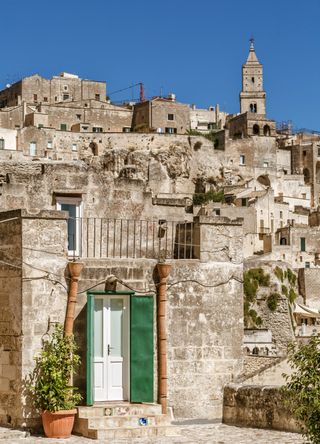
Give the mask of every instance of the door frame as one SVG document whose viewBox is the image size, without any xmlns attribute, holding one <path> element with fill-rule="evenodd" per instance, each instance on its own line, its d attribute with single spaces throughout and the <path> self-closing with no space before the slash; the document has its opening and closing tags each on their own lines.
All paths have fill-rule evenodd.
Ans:
<svg viewBox="0 0 320 444">
<path fill-rule="evenodd" d="M 136 293 L 133 291 L 94 291 L 90 292 L 87 292 L 87 348 L 86 371 L 87 375 L 86 380 L 87 387 L 86 394 L 86 405 L 94 405 L 94 384 L 93 363 L 94 341 L 94 324 L 93 320 L 94 308 L 94 299 L 96 295 L 101 297 L 106 296 L 127 296 L 130 300 L 130 297 Z M 130 337 L 129 340 L 129 347 L 128 366 L 130 362 Z M 130 386 L 128 386 L 128 396 L 130 399 Z M 128 331 L 130 335 L 130 325 L 128 325 Z M 128 375 L 130 375 L 130 369 L 128 368 Z M 128 384 L 130 384 L 130 378 L 129 378 Z"/>
</svg>

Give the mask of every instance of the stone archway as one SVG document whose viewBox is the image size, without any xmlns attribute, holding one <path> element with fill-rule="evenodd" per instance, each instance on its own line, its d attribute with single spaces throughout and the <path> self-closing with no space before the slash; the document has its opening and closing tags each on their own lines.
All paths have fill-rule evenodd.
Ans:
<svg viewBox="0 0 320 444">
<path fill-rule="evenodd" d="M 89 146 L 91 149 L 93 156 L 98 156 L 98 147 L 97 143 L 93 142 L 91 142 Z"/>
<path fill-rule="evenodd" d="M 259 183 L 267 187 L 270 187 L 271 186 L 270 179 L 268 175 L 262 175 L 258 177 L 257 180 Z"/>
<path fill-rule="evenodd" d="M 258 124 L 254 124 L 253 127 L 253 134 L 255 135 L 259 135 L 260 133 L 260 128 Z"/>
<path fill-rule="evenodd" d="M 270 126 L 268 125 L 264 125 L 263 130 L 264 136 L 270 136 L 271 132 Z"/>
</svg>

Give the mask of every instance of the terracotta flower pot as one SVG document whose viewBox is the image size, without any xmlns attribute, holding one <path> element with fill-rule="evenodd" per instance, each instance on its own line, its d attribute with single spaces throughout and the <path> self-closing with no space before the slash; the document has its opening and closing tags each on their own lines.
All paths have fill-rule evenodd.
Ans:
<svg viewBox="0 0 320 444">
<path fill-rule="evenodd" d="M 70 438 L 71 434 L 74 423 L 75 415 L 77 412 L 76 408 L 72 410 L 63 410 L 55 412 L 45 411 L 41 413 L 43 426 L 46 437 L 51 438 Z"/>
</svg>

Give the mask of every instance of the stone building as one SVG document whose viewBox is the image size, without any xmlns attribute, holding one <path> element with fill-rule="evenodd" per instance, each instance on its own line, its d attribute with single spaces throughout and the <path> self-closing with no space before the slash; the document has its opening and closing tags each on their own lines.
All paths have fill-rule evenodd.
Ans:
<svg viewBox="0 0 320 444">
<path fill-rule="evenodd" d="M 81 79 L 76 75 L 63 72 L 58 76 L 53 76 L 52 79 L 46 79 L 37 74 L 25 78 L 8 87 L 0 92 L 0 108 L 10 107 L 14 107 L 24 102 L 36 105 L 42 103 L 52 104 L 61 102 L 85 100 L 93 99 L 104 102 L 106 101 L 106 86 L 105 82 L 96 81 Z"/>
<path fill-rule="evenodd" d="M 190 108 L 190 129 L 204 134 L 209 132 L 223 129 L 225 125 L 227 113 L 221 112 L 218 103 L 215 107 L 211 106 L 207 109 L 198 108 L 193 104 Z"/>
<path fill-rule="evenodd" d="M 190 113 L 188 105 L 177 102 L 174 94 L 172 94 L 167 97 L 158 97 L 139 103 L 134 106 L 133 125 L 133 130 L 135 131 L 174 134 L 185 134 L 190 128 Z"/>
</svg>

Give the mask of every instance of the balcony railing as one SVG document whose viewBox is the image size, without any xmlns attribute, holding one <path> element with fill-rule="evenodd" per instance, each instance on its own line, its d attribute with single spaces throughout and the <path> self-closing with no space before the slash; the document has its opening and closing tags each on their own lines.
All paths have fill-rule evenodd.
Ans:
<svg viewBox="0 0 320 444">
<path fill-rule="evenodd" d="M 182 222 L 162 220 L 154 221 L 126 219 L 91 218 L 68 218 L 68 250 L 70 256 L 92 259 L 107 258 L 137 258 L 166 259 L 194 259 L 199 257 L 199 238 L 193 222 Z"/>
</svg>

